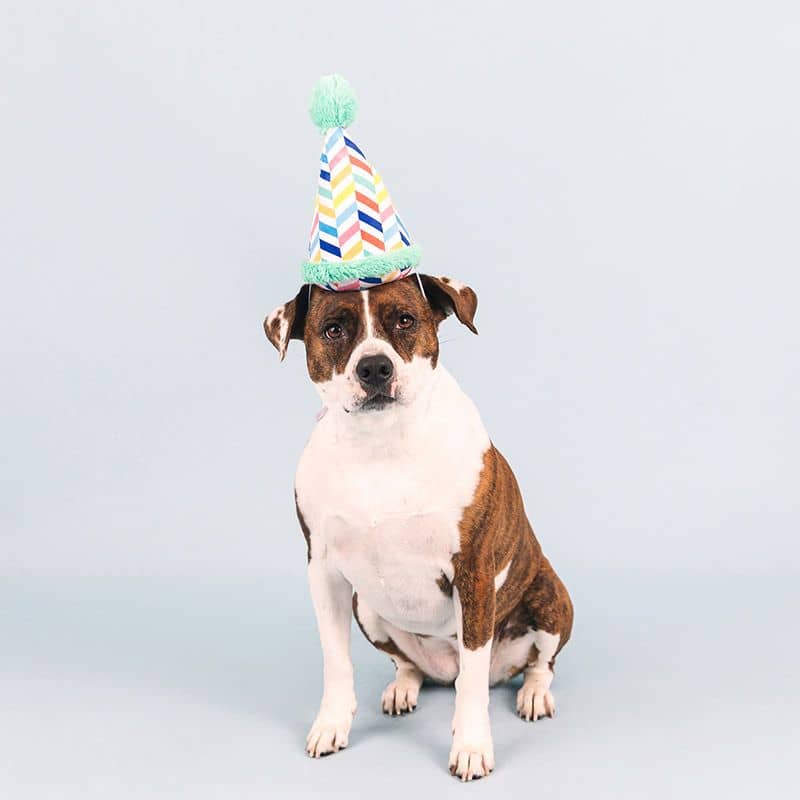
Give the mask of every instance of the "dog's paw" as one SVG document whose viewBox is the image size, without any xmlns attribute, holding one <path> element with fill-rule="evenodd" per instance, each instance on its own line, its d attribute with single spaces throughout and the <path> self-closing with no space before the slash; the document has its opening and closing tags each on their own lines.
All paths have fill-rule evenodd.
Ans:
<svg viewBox="0 0 800 800">
<path fill-rule="evenodd" d="M 311 758 L 316 758 L 336 752 L 347 747 L 349 734 L 355 709 L 351 711 L 341 711 L 331 712 L 321 710 L 311 727 L 306 740 L 306 752 Z"/>
<path fill-rule="evenodd" d="M 408 680 L 401 677 L 388 684 L 382 695 L 381 701 L 383 713 L 390 715 L 400 715 L 412 712 L 417 706 L 420 685 L 417 681 Z"/>
<path fill-rule="evenodd" d="M 555 714 L 555 704 L 553 696 L 544 686 L 535 683 L 525 684 L 518 690 L 516 705 L 518 715 L 525 721 L 535 721 L 546 716 L 552 718 Z"/>
<path fill-rule="evenodd" d="M 493 770 L 495 766 L 493 747 L 491 738 L 481 741 L 476 740 L 462 741 L 455 737 L 449 758 L 449 769 L 451 774 L 465 781 L 488 776 Z"/>
</svg>

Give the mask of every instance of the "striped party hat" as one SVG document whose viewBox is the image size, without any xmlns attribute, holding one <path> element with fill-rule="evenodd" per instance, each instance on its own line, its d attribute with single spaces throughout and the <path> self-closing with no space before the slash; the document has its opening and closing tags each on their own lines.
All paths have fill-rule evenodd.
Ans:
<svg viewBox="0 0 800 800">
<path fill-rule="evenodd" d="M 407 276 L 420 261 L 420 247 L 411 244 L 411 239 L 392 202 L 381 176 L 369 162 L 361 149 L 344 131 L 354 121 L 357 105 L 355 96 L 348 82 L 338 74 L 322 78 L 314 88 L 310 111 L 312 120 L 324 135 L 316 200 L 308 250 L 308 259 L 302 265 L 303 280 L 333 291 L 348 291 L 368 288 Z"/>
</svg>

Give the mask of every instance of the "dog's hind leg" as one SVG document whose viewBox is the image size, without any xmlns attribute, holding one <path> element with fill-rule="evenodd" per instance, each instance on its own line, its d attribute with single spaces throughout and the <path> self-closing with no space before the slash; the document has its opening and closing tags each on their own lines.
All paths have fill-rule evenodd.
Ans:
<svg viewBox="0 0 800 800">
<path fill-rule="evenodd" d="M 550 688 L 554 675 L 555 657 L 569 639 L 573 620 L 572 604 L 566 589 L 545 558 L 538 574 L 526 592 L 522 604 L 528 616 L 530 647 L 524 671 L 524 682 L 517 695 L 516 709 L 518 713 L 524 720 L 535 721 L 544 716 L 551 717 L 555 715 L 555 703 Z"/>
<path fill-rule="evenodd" d="M 386 626 L 385 622 L 370 608 L 363 603 L 359 604 L 358 595 L 353 595 L 353 610 L 354 616 L 363 634 L 372 645 L 388 654 L 396 669 L 395 679 L 387 685 L 382 695 L 381 702 L 384 713 L 391 715 L 400 715 L 413 711 L 416 707 L 424 675 L 417 665 L 402 651 Z"/>
<path fill-rule="evenodd" d="M 517 695 L 516 709 L 521 718 L 530 721 L 555 714 L 555 704 L 550 689 L 553 679 L 556 656 L 570 638 L 573 618 L 572 604 L 566 589 L 546 559 L 543 559 L 538 571 L 515 608 L 500 624 L 496 633 L 497 645 L 492 655 L 490 678 L 493 685 L 524 672 L 524 682 Z"/>
<path fill-rule="evenodd" d="M 401 660 L 393 656 L 396 667 L 395 679 L 388 684 L 382 695 L 381 701 L 383 712 L 389 715 L 399 715 L 412 712 L 417 706 L 419 691 L 423 681 L 423 674 L 416 665 Z"/>
</svg>

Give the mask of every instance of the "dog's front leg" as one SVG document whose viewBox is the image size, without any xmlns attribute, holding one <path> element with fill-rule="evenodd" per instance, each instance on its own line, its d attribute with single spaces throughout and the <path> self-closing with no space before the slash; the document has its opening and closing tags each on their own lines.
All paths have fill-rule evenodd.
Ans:
<svg viewBox="0 0 800 800">
<path fill-rule="evenodd" d="M 347 746 L 349 734 L 356 705 L 353 683 L 353 670 L 350 654 L 350 639 L 352 604 L 352 586 L 338 571 L 331 568 L 324 558 L 314 557 L 309 561 L 308 572 L 311 591 L 323 653 L 323 695 L 319 711 L 307 737 L 306 750 L 310 756 L 316 757 L 337 751 Z"/>
<path fill-rule="evenodd" d="M 456 680 L 456 700 L 453 721 L 453 742 L 449 759 L 450 771 L 463 780 L 486 776 L 494 769 L 494 756 L 489 717 L 489 682 L 490 660 L 494 623 L 495 598 L 492 574 L 483 562 L 465 563 L 459 558 L 456 562 L 453 596 L 456 618 L 459 655 L 459 674 Z"/>
</svg>

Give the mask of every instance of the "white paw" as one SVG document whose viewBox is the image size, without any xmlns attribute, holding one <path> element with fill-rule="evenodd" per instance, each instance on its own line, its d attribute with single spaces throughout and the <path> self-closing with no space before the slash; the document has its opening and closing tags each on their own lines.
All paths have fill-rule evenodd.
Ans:
<svg viewBox="0 0 800 800">
<path fill-rule="evenodd" d="M 411 712 L 416 708 L 419 692 L 419 682 L 399 678 L 388 684 L 383 693 L 381 700 L 383 712 L 389 715 L 400 715 Z"/>
<path fill-rule="evenodd" d="M 480 739 L 462 740 L 455 736 L 449 758 L 449 768 L 452 775 L 459 777 L 462 781 L 466 781 L 487 776 L 492 772 L 495 766 L 493 747 L 491 737 Z"/>
<path fill-rule="evenodd" d="M 317 758 L 338 751 L 347 747 L 349 734 L 355 710 L 355 705 L 352 710 L 329 711 L 321 709 L 310 730 L 306 740 L 306 752 L 310 757 Z"/>
<path fill-rule="evenodd" d="M 523 685 L 517 693 L 517 712 L 521 718 L 527 721 L 536 721 L 544 716 L 551 717 L 555 716 L 555 703 L 552 695 L 547 688 L 539 684 L 533 683 Z"/>
</svg>

